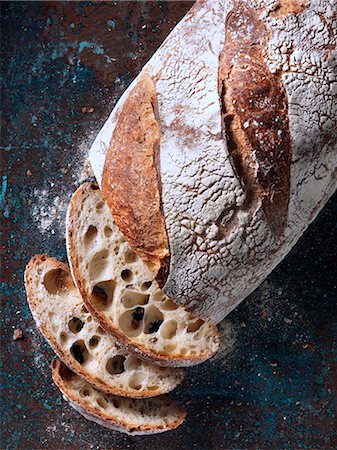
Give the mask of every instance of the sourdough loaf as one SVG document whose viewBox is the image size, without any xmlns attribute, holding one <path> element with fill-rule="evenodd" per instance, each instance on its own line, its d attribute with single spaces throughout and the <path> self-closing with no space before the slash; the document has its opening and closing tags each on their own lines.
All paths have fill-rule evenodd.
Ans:
<svg viewBox="0 0 337 450">
<path fill-rule="evenodd" d="M 112 215 L 97 185 L 85 182 L 74 194 L 69 205 L 67 220 L 67 246 L 69 263 L 76 283 L 87 307 L 102 327 L 117 337 L 122 344 L 142 358 L 147 358 L 161 365 L 176 366 L 187 366 L 198 364 L 211 357 L 219 349 L 219 337 L 216 327 L 197 318 L 186 311 L 183 307 L 179 307 L 162 292 L 152 274 L 140 257 L 133 252 L 123 235 L 112 219 Z"/>
<path fill-rule="evenodd" d="M 55 383 L 71 406 L 86 418 L 95 422 L 107 428 L 132 435 L 154 434 L 170 430 L 176 428 L 184 421 L 186 413 L 174 400 L 163 396 L 151 399 L 136 399 L 124 398 L 109 394 L 105 394 L 95 388 L 86 381 L 68 369 L 60 360 L 56 359 L 52 365 L 52 375 Z"/>
<path fill-rule="evenodd" d="M 92 317 L 85 306 L 79 293 L 73 283 L 68 266 L 47 255 L 35 255 L 28 264 L 25 274 L 25 281 L 29 305 L 36 323 L 45 337 L 56 353 L 64 362 L 71 369 L 98 389 L 105 392 L 134 398 L 155 396 L 171 391 L 180 383 L 183 374 L 177 369 L 169 370 L 141 360 L 130 354 L 120 347 L 114 338 L 107 334 Z"/>
<path fill-rule="evenodd" d="M 117 225 L 133 249 L 145 262 L 166 294 L 198 316 L 218 322 L 259 285 L 290 250 L 335 190 L 337 174 L 337 93 L 336 32 L 337 9 L 335 0 L 199 0 L 176 27 L 123 95 L 94 142 L 90 154 L 93 170 Z"/>
</svg>

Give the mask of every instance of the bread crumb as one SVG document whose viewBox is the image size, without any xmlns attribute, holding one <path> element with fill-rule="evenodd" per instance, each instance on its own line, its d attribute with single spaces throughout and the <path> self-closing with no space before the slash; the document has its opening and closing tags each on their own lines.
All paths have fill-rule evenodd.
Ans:
<svg viewBox="0 0 337 450">
<path fill-rule="evenodd" d="M 82 113 L 93 113 L 95 110 L 93 107 L 82 107 Z"/>
<path fill-rule="evenodd" d="M 30 171 L 29 168 L 26 172 L 26 175 L 29 177 L 33 176 L 32 175 L 31 169 Z"/>
<path fill-rule="evenodd" d="M 288 318 L 284 318 L 284 322 L 287 324 L 291 324 L 292 322 L 292 320 Z"/>
<path fill-rule="evenodd" d="M 14 341 L 23 339 L 23 333 L 21 329 L 17 328 L 16 330 L 15 328 L 13 335 L 13 339 Z"/>
</svg>

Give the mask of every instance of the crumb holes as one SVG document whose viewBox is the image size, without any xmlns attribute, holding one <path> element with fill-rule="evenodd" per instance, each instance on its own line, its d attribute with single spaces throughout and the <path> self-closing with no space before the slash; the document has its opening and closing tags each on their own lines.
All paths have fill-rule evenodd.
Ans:
<svg viewBox="0 0 337 450">
<path fill-rule="evenodd" d="M 123 295 L 121 301 L 123 305 L 127 308 L 131 308 L 136 306 L 139 305 L 144 305 L 148 303 L 149 299 L 149 295 L 139 293 L 132 291 L 128 291 L 127 289 Z"/>
<path fill-rule="evenodd" d="M 114 375 L 120 374 L 124 372 L 125 370 L 124 363 L 126 359 L 124 356 L 120 355 L 116 355 L 108 360 L 106 366 L 106 370 L 107 370 L 109 374 Z"/>
<path fill-rule="evenodd" d="M 169 311 L 178 309 L 178 306 L 170 299 L 166 299 L 161 306 L 164 310 L 168 310 Z"/>
<path fill-rule="evenodd" d="M 92 190 L 99 190 L 99 189 L 98 185 L 94 184 L 90 184 L 92 185 L 90 186 Z"/>
<path fill-rule="evenodd" d="M 102 274 L 106 270 L 109 263 L 108 254 L 109 256 L 109 250 L 108 252 L 107 248 L 96 253 L 90 262 L 89 269 L 89 275 L 91 279 L 95 279 Z"/>
<path fill-rule="evenodd" d="M 89 354 L 87 349 L 83 340 L 78 340 L 71 346 L 70 351 L 75 360 L 80 364 L 84 364 L 88 359 Z"/>
<path fill-rule="evenodd" d="M 110 236 L 111 238 L 112 233 L 113 233 L 111 228 L 107 226 L 104 229 L 104 233 L 105 237 L 109 238 Z"/>
<path fill-rule="evenodd" d="M 90 390 L 87 388 L 81 388 L 79 392 L 81 397 L 86 397 L 90 396 Z"/>
<path fill-rule="evenodd" d="M 136 254 L 130 249 L 129 249 L 125 252 L 125 256 L 124 256 L 126 264 L 127 263 L 131 263 L 136 262 L 138 258 Z"/>
<path fill-rule="evenodd" d="M 159 386 L 155 385 L 151 385 L 153 386 L 150 386 L 149 385 L 148 390 L 153 391 L 160 389 L 159 388 Z"/>
<path fill-rule="evenodd" d="M 60 334 L 60 340 L 63 345 L 67 340 L 68 337 L 66 333 L 62 332 Z"/>
<path fill-rule="evenodd" d="M 141 366 L 142 364 L 141 360 L 131 355 L 127 357 L 124 363 L 124 366 L 127 371 L 130 371 L 135 370 Z"/>
<path fill-rule="evenodd" d="M 113 296 L 116 285 L 113 279 L 108 281 L 104 281 L 99 283 L 95 285 L 92 291 L 92 300 L 93 306 L 99 310 L 105 310 L 109 308 L 112 304 Z"/>
<path fill-rule="evenodd" d="M 140 334 L 142 330 L 141 324 L 143 319 L 144 313 L 144 308 L 140 307 L 135 308 L 127 311 L 123 313 L 119 320 L 119 325 L 122 331 L 129 336 L 136 336 Z"/>
<path fill-rule="evenodd" d="M 81 313 L 86 314 L 88 314 L 89 313 L 86 307 L 84 306 L 86 305 L 82 305 L 81 309 Z"/>
<path fill-rule="evenodd" d="M 131 388 L 136 390 L 140 390 L 142 386 L 143 379 L 143 375 L 141 373 L 137 373 L 137 374 L 132 375 L 129 380 L 128 383 Z"/>
<path fill-rule="evenodd" d="M 112 400 L 113 406 L 118 409 L 120 408 L 122 401 L 122 400 L 117 397 L 114 397 Z"/>
<path fill-rule="evenodd" d="M 176 349 L 177 345 L 178 344 L 172 343 L 170 343 L 164 346 L 164 348 L 165 352 L 170 353 L 171 353 Z"/>
<path fill-rule="evenodd" d="M 187 348 L 183 347 L 184 348 L 181 348 L 180 352 L 183 356 L 184 355 L 188 352 Z"/>
<path fill-rule="evenodd" d="M 104 206 L 104 202 L 102 201 L 101 201 L 97 203 L 96 206 L 96 210 L 97 212 L 101 212 L 101 210 L 102 210 Z"/>
<path fill-rule="evenodd" d="M 163 314 L 155 307 L 151 305 L 146 309 L 144 322 L 145 324 L 144 329 L 144 333 L 149 334 L 151 334 L 158 331 L 160 327 L 163 322 L 164 318 Z"/>
<path fill-rule="evenodd" d="M 60 292 L 68 290 L 72 285 L 70 277 L 68 273 L 61 269 L 55 269 L 46 273 L 44 277 L 43 283 L 45 287 L 49 294 L 59 294 Z"/>
<path fill-rule="evenodd" d="M 92 336 L 89 341 L 89 347 L 92 348 L 96 348 L 100 340 L 100 337 L 95 335 L 96 336 Z"/>
<path fill-rule="evenodd" d="M 177 322 L 174 320 L 171 320 L 167 321 L 161 326 L 160 331 L 161 336 L 166 339 L 170 339 L 174 337 L 176 335 L 177 327 Z"/>
<path fill-rule="evenodd" d="M 126 269 L 124 269 L 121 273 L 121 277 L 124 281 L 128 282 L 132 280 L 133 276 L 132 272 L 130 270 Z"/>
<path fill-rule="evenodd" d="M 85 245 L 89 245 L 94 240 L 97 235 L 98 231 L 96 227 L 92 225 L 90 225 L 87 230 L 84 236 L 84 243 Z"/>
<path fill-rule="evenodd" d="M 164 296 L 163 292 L 159 291 L 156 291 L 153 295 L 153 297 L 152 297 L 154 301 L 159 301 L 163 300 Z"/>
<path fill-rule="evenodd" d="M 118 255 L 120 248 L 118 245 L 114 247 L 114 251 L 115 255 Z"/>
<path fill-rule="evenodd" d="M 100 326 L 98 326 L 97 330 L 96 328 L 96 333 L 103 335 L 107 334 L 106 333 L 104 329 Z"/>
<path fill-rule="evenodd" d="M 200 319 L 197 319 L 197 320 L 190 323 L 189 324 L 187 328 L 187 332 L 194 332 L 198 330 L 204 323 L 205 322 Z"/>
<path fill-rule="evenodd" d="M 147 290 L 151 287 L 152 283 L 151 281 L 147 281 L 147 282 L 142 283 L 141 288 L 142 291 L 146 291 Z"/>
<path fill-rule="evenodd" d="M 108 405 L 107 401 L 102 397 L 98 397 L 100 398 L 96 398 L 96 402 L 98 406 L 99 406 L 103 409 L 106 409 Z"/>
<path fill-rule="evenodd" d="M 79 333 L 82 329 L 84 325 L 84 321 L 83 323 L 79 318 L 73 317 L 68 323 L 69 330 L 73 333 L 75 334 Z"/>
</svg>

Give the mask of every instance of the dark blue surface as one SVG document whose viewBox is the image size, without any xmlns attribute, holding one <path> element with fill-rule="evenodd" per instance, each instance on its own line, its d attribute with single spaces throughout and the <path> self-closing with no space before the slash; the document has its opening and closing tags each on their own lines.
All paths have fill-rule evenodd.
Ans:
<svg viewBox="0 0 337 450">
<path fill-rule="evenodd" d="M 117 99 L 174 25 L 190 7 L 191 2 L 120 2 L 115 3 L 35 2 L 1 2 L 2 58 L 1 64 L 3 137 L 1 143 L 2 165 L 1 209 L 2 213 L 2 294 L 1 389 L 2 449 L 74 448 L 89 449 L 174 449 L 313 448 L 328 449 L 337 447 L 336 399 L 337 395 L 337 264 L 336 247 L 337 199 L 333 198 L 290 254 L 277 268 L 264 284 L 231 314 L 221 327 L 227 346 L 216 359 L 186 371 L 185 380 L 174 395 L 188 408 L 187 422 L 175 431 L 151 437 L 130 437 L 109 431 L 83 419 L 65 403 L 51 381 L 49 365 L 53 354 L 36 329 L 27 306 L 23 284 L 23 269 L 34 253 L 46 252 L 65 260 L 65 250 L 62 226 L 65 212 L 64 203 L 78 184 L 77 174 L 84 161 L 87 148 Z M 41 221 L 44 205 L 49 208 L 54 198 L 58 198 L 51 223 Z M 22 328 L 24 340 L 12 341 L 14 328 Z M 94 113 L 83 112 L 82 107 L 94 107 Z"/>
</svg>

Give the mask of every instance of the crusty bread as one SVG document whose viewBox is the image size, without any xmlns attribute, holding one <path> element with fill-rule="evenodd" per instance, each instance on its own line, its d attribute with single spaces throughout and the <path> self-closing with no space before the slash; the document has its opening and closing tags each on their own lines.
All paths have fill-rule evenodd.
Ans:
<svg viewBox="0 0 337 450">
<path fill-rule="evenodd" d="M 52 365 L 52 375 L 55 383 L 71 406 L 86 418 L 95 422 L 107 428 L 132 435 L 153 434 L 170 430 L 177 427 L 184 421 L 186 413 L 174 400 L 163 396 L 151 399 L 133 399 L 120 397 L 109 394 L 104 394 L 96 389 L 86 381 L 68 369 L 60 360 L 56 359 Z"/>
<path fill-rule="evenodd" d="M 166 295 L 199 317 L 218 323 L 260 284 L 291 249 L 336 189 L 337 171 L 337 137 L 336 0 L 198 0 L 149 61 L 124 93 L 96 138 L 90 151 L 90 159 L 96 178 L 116 223 L 135 252 L 149 265 Z"/>
<path fill-rule="evenodd" d="M 67 223 L 67 242 L 68 256 L 74 279 L 88 308 L 102 326 L 117 337 L 122 343 L 142 357 L 157 361 L 160 365 L 185 366 L 197 364 L 209 358 L 219 349 L 219 337 L 216 327 L 193 316 L 183 308 L 179 307 L 160 290 L 152 274 L 141 259 L 131 250 L 124 236 L 114 223 L 110 212 L 97 185 L 85 182 L 75 193 L 69 205 Z"/>
<path fill-rule="evenodd" d="M 72 280 L 69 267 L 55 259 L 46 255 L 36 255 L 29 263 L 26 269 L 25 276 L 26 288 L 30 307 L 35 320 L 43 334 L 58 356 L 75 372 L 99 389 L 105 392 L 134 398 L 156 396 L 170 391 L 175 388 L 182 378 L 182 372 L 178 369 L 170 370 L 138 359 L 121 348 L 113 337 L 109 335 L 95 322 L 83 303 L 82 299 Z"/>
</svg>

